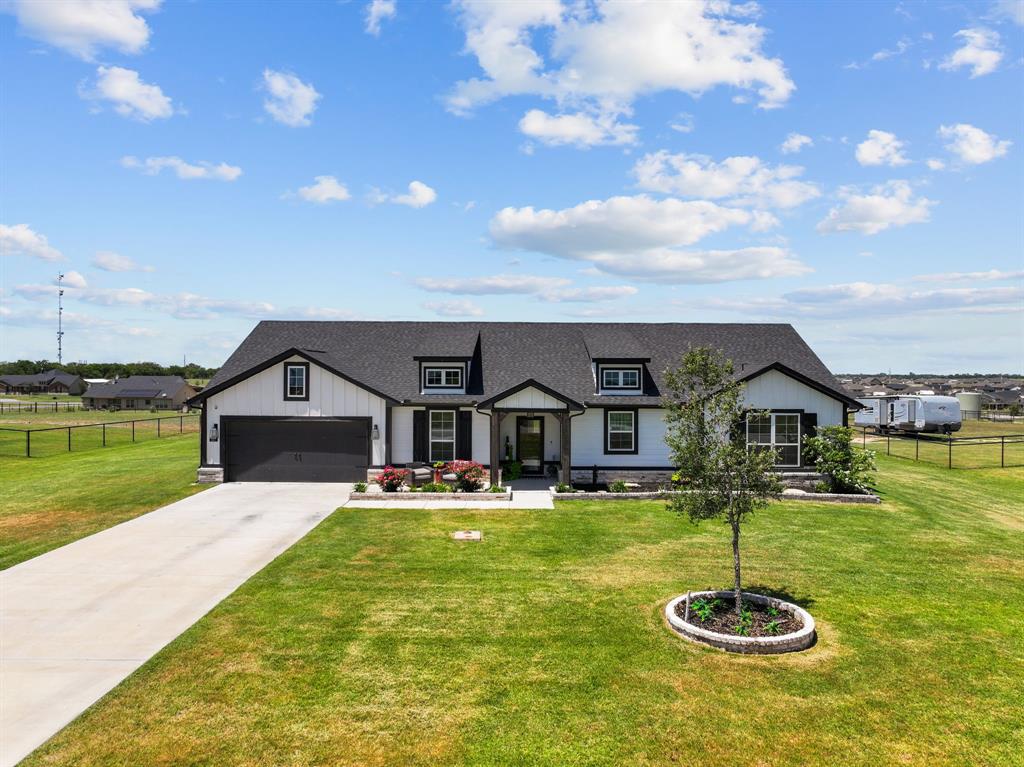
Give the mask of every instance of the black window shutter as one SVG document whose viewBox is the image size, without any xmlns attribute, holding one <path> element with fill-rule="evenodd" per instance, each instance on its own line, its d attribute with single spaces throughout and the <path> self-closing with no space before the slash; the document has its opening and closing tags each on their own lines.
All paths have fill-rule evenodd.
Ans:
<svg viewBox="0 0 1024 767">
<path fill-rule="evenodd" d="M 806 463 L 806 457 L 804 456 L 803 439 L 807 437 L 812 437 L 816 435 L 817 419 L 817 413 L 809 413 L 805 412 L 800 414 L 801 451 L 800 452 L 802 463 Z"/>
<path fill-rule="evenodd" d="M 416 462 L 427 462 L 429 453 L 427 422 L 427 411 L 423 410 L 417 410 L 413 412 L 413 460 Z"/>
<path fill-rule="evenodd" d="M 466 410 L 458 411 L 458 425 L 456 439 L 456 457 L 461 460 L 472 460 L 472 411 Z"/>
</svg>

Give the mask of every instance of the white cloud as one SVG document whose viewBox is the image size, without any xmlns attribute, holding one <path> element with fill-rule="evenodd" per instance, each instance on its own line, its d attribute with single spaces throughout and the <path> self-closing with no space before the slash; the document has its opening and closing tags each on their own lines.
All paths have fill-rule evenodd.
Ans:
<svg viewBox="0 0 1024 767">
<path fill-rule="evenodd" d="M 986 271 L 964 272 L 953 272 L 919 275 L 911 279 L 918 282 L 952 282 L 975 281 L 1001 281 L 1020 280 L 1024 279 L 1024 271 L 1008 271 L 992 269 Z"/>
<path fill-rule="evenodd" d="M 14 0 L 0 7 L 16 15 L 21 31 L 25 34 L 63 49 L 83 59 L 92 60 L 98 49 L 108 47 L 127 54 L 137 54 L 145 48 L 149 39 L 150 31 L 145 19 L 139 14 L 158 10 L 161 0 L 52 0 L 48 2 L 40 0 Z"/>
<path fill-rule="evenodd" d="M 861 319 L 868 316 L 958 312 L 965 314 L 1017 313 L 1024 296 L 1024 287 L 980 287 L 919 290 L 897 284 L 885 283 L 853 282 L 797 290 L 776 298 L 753 297 L 745 299 L 709 299 L 701 303 L 703 308 L 741 312 L 746 315 L 811 318 L 836 318 L 855 317 Z"/>
<path fill-rule="evenodd" d="M 946 70 L 956 70 L 966 67 L 971 68 L 971 79 L 994 72 L 1004 56 L 1000 46 L 1000 36 L 996 31 L 981 27 L 975 27 L 958 31 L 954 36 L 963 40 L 963 45 L 940 63 L 939 68 Z"/>
<path fill-rule="evenodd" d="M 995 136 L 969 124 L 957 124 L 948 126 L 942 125 L 937 133 L 943 138 L 951 141 L 945 145 L 947 150 L 956 155 L 961 161 L 971 164 L 982 164 L 1006 155 L 1012 143 L 1008 140 L 1000 140 Z"/>
<path fill-rule="evenodd" d="M 294 127 L 307 126 L 311 124 L 311 117 L 321 96 L 311 84 L 302 82 L 299 78 L 292 74 L 265 69 L 263 73 L 263 86 L 268 95 L 264 102 L 264 108 L 276 121 Z"/>
<path fill-rule="evenodd" d="M 104 271 L 116 272 L 144 271 L 149 272 L 155 270 L 150 266 L 142 266 L 138 264 L 131 258 L 112 251 L 99 251 L 95 255 L 92 261 L 92 265 Z"/>
<path fill-rule="evenodd" d="M 832 208 L 827 217 L 817 224 L 818 233 L 860 232 L 865 235 L 873 235 L 892 227 L 899 227 L 914 223 L 922 223 L 929 220 L 931 208 L 936 202 L 923 197 L 915 197 L 908 181 L 894 180 L 883 185 L 877 186 L 868 194 L 859 194 L 855 187 L 841 187 L 838 194 L 843 201 L 842 205 Z"/>
<path fill-rule="evenodd" d="M 938 158 L 929 158 L 926 160 L 926 164 L 929 169 L 935 171 L 943 170 L 945 167 L 945 162 Z"/>
<path fill-rule="evenodd" d="M 632 171 L 640 188 L 652 191 L 715 199 L 728 199 L 732 204 L 787 208 L 799 205 L 820 195 L 820 189 L 814 184 L 798 180 L 804 168 L 790 165 L 768 166 L 758 158 L 741 156 L 727 158 L 719 163 L 704 155 L 682 153 L 673 155 L 664 150 L 646 155 L 636 162 Z"/>
<path fill-rule="evenodd" d="M 673 121 L 669 123 L 669 127 L 676 132 L 687 134 L 692 132 L 695 127 L 694 115 L 684 112 L 678 114 Z"/>
<path fill-rule="evenodd" d="M 165 95 L 159 86 L 143 82 L 137 71 L 115 66 L 100 66 L 97 70 L 96 82 L 90 87 L 80 87 L 80 97 L 88 100 L 112 102 L 115 113 L 143 122 L 149 122 L 155 119 L 166 119 L 173 115 L 174 109 L 170 98 Z"/>
<path fill-rule="evenodd" d="M 569 145 L 584 147 L 599 145 L 613 145 L 636 144 L 637 125 L 618 123 L 616 115 L 596 113 L 590 114 L 583 112 L 553 115 L 538 109 L 533 109 L 528 111 L 520 121 L 519 126 L 521 132 L 550 146 Z"/>
<path fill-rule="evenodd" d="M 88 284 L 84 276 L 79 272 L 72 270 L 63 273 L 63 285 L 72 288 L 86 288 Z M 56 286 L 57 282 L 55 278 L 54 283 Z"/>
<path fill-rule="evenodd" d="M 61 252 L 49 244 L 46 236 L 32 230 L 28 224 L 5 225 L 0 223 L 0 256 L 24 255 L 46 261 L 57 261 L 65 259 Z"/>
<path fill-rule="evenodd" d="M 126 156 L 121 158 L 121 165 L 126 168 L 139 170 L 146 175 L 157 175 L 165 168 L 172 170 L 179 179 L 188 180 L 206 179 L 232 182 L 242 175 L 242 169 L 222 162 L 218 164 L 202 161 L 195 163 L 189 163 L 177 156 L 155 157 L 149 157 L 142 160 L 133 156 Z"/>
<path fill-rule="evenodd" d="M 335 201 L 342 201 L 350 199 L 350 194 L 346 186 L 333 176 L 327 175 L 314 177 L 314 184 L 299 188 L 297 194 L 305 200 L 319 204 L 323 204 Z"/>
<path fill-rule="evenodd" d="M 372 0 L 367 5 L 365 10 L 366 22 L 365 28 L 366 32 L 374 36 L 379 36 L 381 29 L 381 23 L 386 19 L 393 19 L 396 15 L 396 0 Z"/>
<path fill-rule="evenodd" d="M 791 154 L 800 152 L 805 147 L 809 147 L 813 146 L 813 140 L 808 136 L 799 133 L 791 132 L 787 136 L 783 143 L 781 144 L 780 149 L 784 154 Z"/>
<path fill-rule="evenodd" d="M 451 317 L 478 317 L 484 314 L 483 309 L 472 302 L 467 300 L 452 300 L 454 301 L 434 302 L 424 302 L 423 307 L 433 312 L 438 316 Z"/>
<path fill-rule="evenodd" d="M 588 303 L 615 300 L 637 294 L 639 290 L 633 286 L 621 285 L 619 286 L 601 286 L 555 290 L 541 294 L 541 298 L 548 302 Z"/>
<path fill-rule="evenodd" d="M 810 270 L 781 247 L 760 247 L 725 250 L 688 251 L 684 247 L 734 226 L 745 226 L 755 231 L 761 231 L 778 223 L 774 217 L 763 212 L 721 206 L 709 201 L 655 200 L 645 195 L 589 201 L 563 210 L 507 208 L 495 215 L 490 222 L 491 237 L 498 247 L 539 252 L 562 258 L 588 262 L 601 272 L 647 280 L 678 283 L 698 283 L 802 274 Z"/>
<path fill-rule="evenodd" d="M 447 98 L 449 111 L 463 115 L 482 105 L 513 95 L 532 95 L 555 101 L 564 114 L 600 115 L 606 126 L 615 126 L 618 116 L 630 114 L 636 98 L 666 90 L 683 92 L 696 96 L 720 86 L 756 92 L 762 109 L 784 105 L 795 88 L 780 59 L 767 57 L 762 50 L 766 30 L 750 21 L 750 4 L 735 5 L 723 0 L 695 0 L 691 2 L 567 3 L 551 0 L 524 3 L 496 3 L 483 0 L 458 0 L 455 10 L 466 37 L 466 51 L 476 57 L 484 76 L 458 82 Z M 557 126 L 542 125 L 546 132 L 592 135 L 593 127 L 578 125 L 563 121 Z M 620 137 L 631 134 L 631 126 L 617 126 L 616 131 L 606 127 L 606 134 Z M 550 40 L 547 58 L 534 44 L 534 38 Z"/>
<path fill-rule="evenodd" d="M 369 193 L 369 200 L 373 203 L 391 203 L 404 205 L 415 208 L 422 208 L 433 203 L 437 198 L 436 191 L 421 181 L 415 180 L 408 184 L 408 193 L 396 195 L 387 193 L 375 188 Z"/>
<path fill-rule="evenodd" d="M 905 165 L 910 162 L 903 153 L 905 144 L 892 133 L 879 130 L 870 130 L 867 139 L 858 145 L 856 149 L 856 159 L 862 166 L 876 166 L 880 165 L 897 166 Z"/>
<path fill-rule="evenodd" d="M 992 7 L 992 14 L 998 18 L 1007 20 L 1020 26 L 1024 26 L 1024 0 L 996 0 Z"/>
<path fill-rule="evenodd" d="M 442 278 L 424 277 L 415 279 L 414 283 L 422 289 L 432 292 L 473 295 L 488 295 L 517 294 L 524 295 L 545 293 L 570 284 L 570 280 L 564 278 L 527 275 L 514 275 L 501 274 L 492 276 L 460 278 Z"/>
</svg>

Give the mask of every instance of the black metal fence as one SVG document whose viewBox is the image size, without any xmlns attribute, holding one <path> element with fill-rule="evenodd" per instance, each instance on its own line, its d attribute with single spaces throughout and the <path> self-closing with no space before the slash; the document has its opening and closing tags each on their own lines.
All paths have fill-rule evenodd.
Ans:
<svg viewBox="0 0 1024 767">
<path fill-rule="evenodd" d="M 40 457 L 75 451 L 89 450 L 118 445 L 129 444 L 199 431 L 199 413 L 172 416 L 88 424 L 31 428 L 0 427 L 0 456 Z"/>
<path fill-rule="evenodd" d="M 962 420 L 974 420 L 1011 423 L 1024 423 L 1024 415 L 1014 415 L 1008 410 L 993 410 L 961 410 L 961 416 Z"/>
<path fill-rule="evenodd" d="M 1024 465 L 1024 434 L 1016 434 L 955 437 L 951 435 L 881 433 L 862 426 L 860 440 L 862 448 L 871 448 L 891 456 L 932 463 L 950 468 L 1001 468 Z"/>
<path fill-rule="evenodd" d="M 7 413 L 31 412 L 35 413 L 62 412 L 69 412 L 83 410 L 83 403 L 76 401 L 61 402 L 57 401 L 50 402 L 42 401 L 36 402 L 0 402 L 0 415 Z"/>
</svg>

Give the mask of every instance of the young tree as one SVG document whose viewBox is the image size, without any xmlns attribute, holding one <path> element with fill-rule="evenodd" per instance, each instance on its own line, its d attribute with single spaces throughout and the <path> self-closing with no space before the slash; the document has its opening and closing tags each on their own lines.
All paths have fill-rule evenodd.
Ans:
<svg viewBox="0 0 1024 767">
<path fill-rule="evenodd" d="M 679 369 L 665 372 L 665 381 L 668 391 L 664 398 L 667 427 L 666 439 L 674 464 L 685 481 L 684 492 L 675 495 L 668 503 L 669 509 L 687 516 L 694 524 L 706 519 L 724 518 L 732 530 L 735 608 L 740 613 L 742 603 L 740 533 L 742 523 L 754 511 L 767 505 L 772 495 L 782 490 L 774 471 L 775 455 L 772 450 L 747 449 L 743 419 L 752 413 L 745 408 L 742 398 L 743 385 L 736 380 L 732 363 L 718 351 L 705 347 L 697 347 L 684 354 Z"/>
</svg>

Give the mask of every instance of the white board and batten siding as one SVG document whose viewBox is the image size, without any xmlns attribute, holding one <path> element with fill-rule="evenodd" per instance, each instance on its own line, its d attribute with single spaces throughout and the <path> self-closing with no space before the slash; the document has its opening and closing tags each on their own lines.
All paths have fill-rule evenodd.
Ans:
<svg viewBox="0 0 1024 767">
<path fill-rule="evenodd" d="M 771 370 L 745 383 L 744 400 L 748 406 L 759 409 L 800 410 L 809 413 L 817 413 L 817 423 L 818 427 L 844 424 L 845 410 L 843 403 L 776 370 Z"/>
<path fill-rule="evenodd" d="M 358 417 L 371 417 L 380 432 L 380 439 L 371 441 L 373 463 L 377 465 L 384 463 L 386 439 L 386 404 L 384 399 L 312 363 L 309 369 L 309 401 L 284 400 L 284 365 L 288 362 L 307 362 L 303 358 L 295 357 L 285 362 L 279 363 L 211 396 L 207 401 L 207 434 L 203 437 L 208 440 L 210 430 L 223 416 Z M 219 442 L 207 442 L 207 464 L 220 465 Z M 411 418 L 408 431 L 411 439 Z"/>
<path fill-rule="evenodd" d="M 566 403 L 533 387 L 527 387 L 494 403 L 494 407 L 499 408 L 531 411 L 532 410 L 566 409 Z"/>
</svg>

